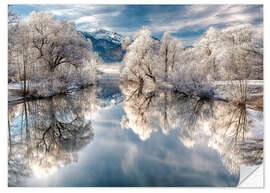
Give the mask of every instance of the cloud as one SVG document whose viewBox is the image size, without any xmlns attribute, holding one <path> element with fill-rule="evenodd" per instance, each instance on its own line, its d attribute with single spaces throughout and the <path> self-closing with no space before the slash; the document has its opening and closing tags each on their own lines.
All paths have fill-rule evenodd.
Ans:
<svg viewBox="0 0 270 193">
<path fill-rule="evenodd" d="M 160 12 L 155 12 L 149 13 L 147 17 L 151 22 L 150 26 L 153 33 L 158 34 L 162 34 L 165 30 L 175 34 L 182 39 L 184 45 L 191 45 L 195 41 L 195 37 L 199 37 L 197 33 L 193 38 L 186 34 L 190 33 L 199 32 L 201 36 L 201 34 L 205 31 L 211 26 L 214 26 L 220 28 L 245 23 L 250 23 L 255 25 L 261 23 L 263 19 L 262 6 L 254 5 L 189 5 L 185 6 L 176 6 L 174 11 Z M 183 31 L 186 32 L 184 36 L 179 36 Z"/>
<path fill-rule="evenodd" d="M 255 7 L 251 5 L 210 5 L 212 6 L 206 5 L 191 5 L 182 9 L 169 14 L 167 13 L 153 14 L 149 14 L 149 20 L 153 22 L 151 22 L 151 27 L 153 31 L 159 32 L 167 31 L 176 32 L 180 30 L 188 28 L 192 31 L 202 29 L 200 28 L 208 27 L 212 25 L 217 25 L 226 24 L 227 26 L 232 25 L 235 23 L 254 23 L 258 19 L 262 20 L 262 16 L 260 7 Z"/>
<path fill-rule="evenodd" d="M 133 36 L 134 32 L 138 30 L 144 25 L 146 25 L 150 27 L 154 36 L 160 38 L 165 31 L 171 32 L 188 44 L 194 42 L 195 37 L 198 37 L 211 26 L 214 26 L 220 28 L 243 23 L 250 23 L 254 25 L 262 24 L 263 18 L 263 5 L 94 5 L 84 4 L 82 5 L 16 5 L 18 11 L 25 15 L 29 14 L 33 10 L 50 12 L 57 17 L 75 22 L 77 26 L 78 30 L 91 31 L 99 28 L 103 28 L 111 30 L 126 36 Z M 194 34 L 193 38 L 188 33 Z"/>
<path fill-rule="evenodd" d="M 74 21 L 77 25 L 86 26 L 88 26 L 84 28 L 89 31 L 91 31 L 93 27 L 94 28 L 104 28 L 109 29 L 111 28 L 107 25 L 104 25 L 106 21 L 107 21 L 109 17 L 115 17 L 119 15 L 120 15 L 120 11 L 115 11 L 113 12 L 107 13 L 93 14 L 95 15 L 85 16 L 79 17 L 79 18 L 74 20 Z"/>
</svg>

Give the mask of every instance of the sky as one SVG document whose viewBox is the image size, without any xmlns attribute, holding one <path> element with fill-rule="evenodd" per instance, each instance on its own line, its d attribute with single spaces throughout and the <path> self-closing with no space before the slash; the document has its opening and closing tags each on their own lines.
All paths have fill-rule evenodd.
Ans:
<svg viewBox="0 0 270 193">
<path fill-rule="evenodd" d="M 19 5 L 13 5 L 13 9 L 18 13 L 24 17 L 26 17 L 33 11 L 47 11 L 59 18 L 74 22 L 75 22 L 78 30 L 85 31 L 93 31 L 99 29 L 106 29 L 120 34 L 124 36 L 128 36 L 132 38 L 133 34 L 143 26 L 149 26 L 154 37 L 161 38 L 165 31 L 169 31 L 172 35 L 180 38 L 185 46 L 191 45 L 211 26 L 219 28 L 246 23 L 249 23 L 253 25 L 261 25 L 263 22 L 263 5 L 234 5 L 230 4 L 220 5 L 200 5 L 196 4 L 190 5 L 96 5 L 86 4 L 76 5 L 72 4 L 66 5 L 65 4 L 59 5 L 33 5 L 29 4 L 25 5 L 21 4 Z"/>
</svg>

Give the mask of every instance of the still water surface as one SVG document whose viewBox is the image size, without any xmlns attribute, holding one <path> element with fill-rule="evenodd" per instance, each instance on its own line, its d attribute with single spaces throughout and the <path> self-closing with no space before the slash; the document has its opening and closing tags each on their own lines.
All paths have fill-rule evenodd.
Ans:
<svg viewBox="0 0 270 193">
<path fill-rule="evenodd" d="M 235 186 L 239 183 L 240 169 L 241 165 L 253 166 L 261 164 L 263 152 L 263 117 L 261 112 L 249 110 L 244 107 L 235 107 L 220 101 L 214 101 L 210 99 L 187 99 L 174 92 L 166 91 L 155 91 L 144 94 L 134 86 L 123 87 L 103 86 L 99 88 L 90 88 L 64 96 L 59 96 L 44 100 L 39 100 L 18 104 L 9 108 L 9 120 L 8 180 L 9 186 L 99 186 L 103 187 L 112 186 Z"/>
</svg>

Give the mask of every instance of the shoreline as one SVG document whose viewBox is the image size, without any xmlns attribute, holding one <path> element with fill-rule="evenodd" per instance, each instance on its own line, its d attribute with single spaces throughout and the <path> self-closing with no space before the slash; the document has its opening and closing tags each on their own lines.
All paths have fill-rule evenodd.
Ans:
<svg viewBox="0 0 270 193">
<path fill-rule="evenodd" d="M 70 89 L 68 89 L 64 92 L 57 92 L 50 94 L 52 95 L 44 96 L 37 96 L 29 95 L 25 97 L 24 97 L 19 94 L 17 94 L 21 92 L 21 90 L 19 89 L 8 89 L 8 107 L 9 107 L 25 102 L 39 100 L 47 99 L 53 97 L 57 96 L 66 95 L 66 94 L 82 90 L 88 88 L 89 88 L 95 85 L 96 84 L 91 84 L 87 85 L 74 88 L 76 87 L 74 87 Z"/>
</svg>

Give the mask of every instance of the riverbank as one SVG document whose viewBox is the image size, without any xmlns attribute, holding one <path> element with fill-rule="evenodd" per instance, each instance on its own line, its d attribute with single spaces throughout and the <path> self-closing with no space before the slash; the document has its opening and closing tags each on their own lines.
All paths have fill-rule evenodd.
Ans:
<svg viewBox="0 0 270 193">
<path fill-rule="evenodd" d="M 22 90 L 20 84 L 8 84 L 8 105 L 11 106 L 23 102 L 23 101 L 36 100 L 47 98 L 58 95 L 62 95 L 89 87 L 95 84 L 91 84 L 82 86 L 71 86 L 66 89 L 62 91 L 56 92 L 51 92 L 45 96 L 40 96 L 30 95 L 26 97 L 22 97 Z M 250 87 L 249 92 L 249 96 L 246 102 L 246 107 L 255 110 L 259 111 L 263 111 L 263 80 L 248 80 L 248 86 Z M 108 66 L 100 66 L 98 70 L 99 72 L 97 78 L 96 84 L 97 86 L 101 84 L 104 85 L 120 85 L 121 83 L 119 73 L 120 70 L 118 65 L 114 65 L 109 68 L 105 68 Z M 228 99 L 225 92 L 224 94 L 218 87 L 225 86 L 226 81 L 217 81 L 213 84 L 217 87 L 217 95 L 213 98 L 221 99 L 228 102 Z M 164 85 L 159 85 L 158 88 L 162 90 L 172 89 L 171 85 L 166 84 Z M 156 85 L 151 85 L 154 86 Z"/>
<path fill-rule="evenodd" d="M 24 98 L 22 89 L 18 87 L 13 87 L 9 85 L 8 92 L 8 105 L 9 107 L 23 102 L 26 101 L 37 100 L 49 98 L 54 96 L 63 95 L 80 90 L 94 86 L 94 84 L 87 84 L 89 85 L 73 86 L 68 88 L 64 91 L 58 92 L 51 92 L 47 94 L 49 95 L 43 96 L 35 95 L 30 93 L 26 96 Z"/>
</svg>

